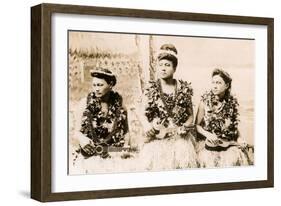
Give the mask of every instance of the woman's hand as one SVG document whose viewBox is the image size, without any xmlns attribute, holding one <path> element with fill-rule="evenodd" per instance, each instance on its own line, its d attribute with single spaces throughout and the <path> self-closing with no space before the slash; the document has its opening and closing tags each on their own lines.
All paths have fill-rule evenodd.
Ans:
<svg viewBox="0 0 281 206">
<path fill-rule="evenodd" d="M 191 132 L 190 131 L 195 129 L 195 125 L 194 124 L 190 124 L 188 125 L 184 125 L 178 128 L 177 133 L 179 135 L 185 135 L 189 133 L 187 132 Z"/>
<path fill-rule="evenodd" d="M 82 148 L 83 152 L 85 152 L 87 156 L 93 156 L 95 154 L 95 150 L 93 146 L 94 145 L 88 144 L 83 147 Z"/>
<path fill-rule="evenodd" d="M 237 139 L 237 141 L 241 149 L 243 149 L 247 148 L 248 145 L 245 139 L 240 137 Z"/>
<path fill-rule="evenodd" d="M 207 140 L 213 144 L 217 144 L 218 140 L 219 140 L 216 134 L 212 133 L 208 133 L 210 134 L 206 135 Z"/>
<path fill-rule="evenodd" d="M 160 132 L 154 128 L 152 128 L 146 132 L 146 136 L 149 138 L 154 138 L 156 135 L 157 134 Z"/>
<path fill-rule="evenodd" d="M 148 137 L 148 141 L 149 141 L 154 138 L 155 138 L 156 135 L 159 134 L 160 129 L 161 125 L 161 122 L 159 118 L 155 118 L 152 123 L 148 130 L 145 132 L 147 139 Z"/>
<path fill-rule="evenodd" d="M 182 126 L 177 129 L 177 134 L 182 136 L 187 134 L 188 132 L 187 128 L 184 126 Z"/>
<path fill-rule="evenodd" d="M 161 130 L 161 129 L 165 128 L 163 124 L 164 120 L 161 121 L 160 118 L 155 118 L 154 120 L 153 118 L 152 124 L 152 128 L 157 131 Z"/>
</svg>

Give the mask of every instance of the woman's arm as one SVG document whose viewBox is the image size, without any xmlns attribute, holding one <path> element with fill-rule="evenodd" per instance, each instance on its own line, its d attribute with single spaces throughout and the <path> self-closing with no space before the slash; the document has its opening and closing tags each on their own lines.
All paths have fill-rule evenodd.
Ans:
<svg viewBox="0 0 281 206">
<path fill-rule="evenodd" d="M 83 103 L 83 105 L 85 108 L 83 112 L 82 117 L 79 122 L 81 122 L 80 126 L 80 130 L 76 130 L 75 135 L 76 141 L 78 141 L 79 148 L 81 148 L 81 151 L 82 155 L 91 156 L 94 154 L 93 145 L 94 144 L 90 137 L 91 136 L 90 127 L 92 125 L 89 125 L 91 121 L 90 120 L 89 115 L 89 111 L 87 107 L 88 104 L 90 100 L 90 94 L 89 94 L 86 99 L 86 101 L 82 101 L 87 103 Z"/>
<path fill-rule="evenodd" d="M 91 113 L 88 107 L 88 105 L 91 99 L 91 93 L 89 93 L 85 99 L 81 100 L 81 103 L 78 105 L 80 106 L 84 108 L 85 109 L 81 112 L 83 113 L 79 113 L 79 120 L 78 118 L 79 125 L 77 125 L 77 130 L 78 130 L 80 134 L 76 136 L 78 136 L 81 143 L 83 144 L 88 141 L 84 141 L 86 140 L 91 140 L 92 132 L 91 134 L 91 129 L 92 125 L 91 124 L 92 122 L 90 116 L 91 116 L 90 113 Z M 81 128 L 78 128 L 79 127 Z"/>
<path fill-rule="evenodd" d="M 197 114 L 195 120 L 195 121 L 197 132 L 206 137 L 208 134 L 208 132 L 207 131 L 203 129 L 201 125 L 203 120 L 205 111 L 204 110 L 204 105 L 202 101 L 200 101 L 198 108 Z"/>
<path fill-rule="evenodd" d="M 186 111 L 190 114 L 187 120 L 184 124 L 185 126 L 189 126 L 193 124 L 194 117 L 193 113 L 193 109 L 192 108 L 188 108 L 188 111 Z"/>
<path fill-rule="evenodd" d="M 148 103 L 148 97 L 144 94 L 142 94 L 140 103 L 136 111 L 138 118 L 142 125 L 144 131 L 146 135 L 146 137 L 150 138 L 155 135 L 154 131 L 156 130 L 153 127 L 153 123 L 148 121 L 148 119 L 146 115 L 145 114 L 146 106 Z"/>
<path fill-rule="evenodd" d="M 177 131 L 179 135 L 183 135 L 187 134 L 190 130 L 191 128 L 195 128 L 192 126 L 194 126 L 193 121 L 194 117 L 192 108 L 188 108 L 188 114 L 190 114 L 188 118 L 184 124 L 182 125 L 184 126 L 179 127 Z"/>
<path fill-rule="evenodd" d="M 248 144 L 245 138 L 241 136 L 241 134 L 242 133 L 238 132 L 239 134 L 237 139 L 237 143 L 239 143 L 242 148 L 246 148 L 248 145 Z"/>
<path fill-rule="evenodd" d="M 214 134 L 202 128 L 204 127 L 201 126 L 204 116 L 205 112 L 204 105 L 204 104 L 201 100 L 199 104 L 198 110 L 195 121 L 197 132 L 202 135 L 206 137 L 209 141 L 213 142 L 213 141 L 217 140 L 217 136 Z"/>
</svg>

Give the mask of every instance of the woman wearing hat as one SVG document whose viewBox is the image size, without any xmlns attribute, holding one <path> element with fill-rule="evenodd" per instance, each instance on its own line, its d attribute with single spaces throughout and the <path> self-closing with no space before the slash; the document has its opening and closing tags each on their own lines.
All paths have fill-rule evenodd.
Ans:
<svg viewBox="0 0 281 206">
<path fill-rule="evenodd" d="M 116 83 L 116 78 L 109 69 L 98 68 L 98 69 L 91 71 L 92 81 L 92 87 L 93 91 L 88 94 L 87 99 L 86 107 L 83 113 L 81 128 L 80 132 L 89 138 L 89 143 L 81 146 L 82 151 L 85 156 L 90 156 L 94 155 L 99 151 L 95 151 L 95 148 L 100 145 L 104 145 L 118 147 L 122 147 L 124 144 L 124 137 L 128 130 L 127 123 L 127 113 L 122 104 L 122 97 L 116 92 L 112 90 Z M 108 154 L 100 154 L 105 156 L 106 158 Z M 103 148 L 97 147 L 101 150 Z"/>
<path fill-rule="evenodd" d="M 140 156 L 145 165 L 144 167 L 149 170 L 157 170 L 196 167 L 196 155 L 193 143 L 192 128 L 193 117 L 192 102 L 192 97 L 193 91 L 189 82 L 174 79 L 174 74 L 176 70 L 178 62 L 177 55 L 177 50 L 173 44 L 163 44 L 157 56 L 157 64 L 156 69 L 158 77 L 156 81 L 150 81 L 143 95 L 143 108 L 144 112 L 143 124 L 146 135 L 146 142 L 143 147 Z"/>
<path fill-rule="evenodd" d="M 215 69 L 212 73 L 212 89 L 203 95 L 200 103 L 198 109 L 196 120 L 198 136 L 202 140 L 199 147 L 198 160 L 201 167 L 217 167 L 232 166 L 247 165 L 252 164 L 246 149 L 247 145 L 246 142 L 241 138 L 238 129 L 238 107 L 239 105 L 237 99 L 230 93 L 232 80 L 228 73 L 220 69 Z"/>
</svg>

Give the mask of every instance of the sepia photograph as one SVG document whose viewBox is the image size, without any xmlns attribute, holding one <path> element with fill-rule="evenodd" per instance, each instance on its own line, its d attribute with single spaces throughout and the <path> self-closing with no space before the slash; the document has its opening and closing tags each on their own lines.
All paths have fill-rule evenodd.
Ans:
<svg viewBox="0 0 281 206">
<path fill-rule="evenodd" d="M 131 172 L 160 171 L 214 168 L 245 167 L 254 165 L 254 146 L 255 141 L 254 126 L 255 118 L 254 114 L 255 108 L 255 39 L 243 38 L 233 38 L 145 34 L 122 33 L 68 30 L 68 174 L 74 175 Z"/>
<path fill-rule="evenodd" d="M 31 48 L 32 53 L 31 64 L 32 123 L 31 128 L 31 197 L 44 202 L 49 201 L 74 200 L 185 193 L 274 187 L 274 67 L 274 18 L 166 11 L 51 4 L 41 4 L 31 8 Z"/>
</svg>

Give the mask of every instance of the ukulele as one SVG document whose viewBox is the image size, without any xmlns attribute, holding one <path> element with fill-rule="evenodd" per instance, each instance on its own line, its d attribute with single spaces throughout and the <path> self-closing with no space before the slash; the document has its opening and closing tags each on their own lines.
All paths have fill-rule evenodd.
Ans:
<svg viewBox="0 0 281 206">
<path fill-rule="evenodd" d="M 254 152 L 254 146 L 249 144 L 246 145 L 246 147 L 243 147 L 242 144 L 241 144 L 236 141 L 232 140 L 228 141 L 230 140 L 221 139 L 223 138 L 219 138 L 214 142 L 209 141 L 211 140 L 206 139 L 205 141 L 205 145 L 210 148 L 219 148 L 226 149 L 232 146 L 236 146 L 242 149 L 244 148 L 245 149 L 249 149 L 247 150 L 252 149 Z"/>
<path fill-rule="evenodd" d="M 211 148 L 221 148 L 225 149 L 232 146 L 236 146 L 241 147 L 241 144 L 237 143 L 239 142 L 234 141 L 230 141 L 219 138 L 214 142 L 209 141 L 211 140 L 206 139 L 205 141 L 205 145 Z"/>
<path fill-rule="evenodd" d="M 169 138 L 173 136 L 178 134 L 179 128 L 180 127 L 174 126 L 170 127 L 166 127 L 162 124 L 160 124 L 160 127 L 158 124 L 157 129 L 159 131 L 155 136 L 156 139 L 160 139 Z M 188 132 L 190 130 L 194 129 L 194 125 L 190 125 L 188 126 L 184 126 L 184 129 Z"/>
<path fill-rule="evenodd" d="M 175 127 L 171 128 L 164 128 L 166 127 L 160 129 L 158 134 L 155 135 L 155 138 L 158 139 L 162 139 L 171 137 L 177 134 L 178 128 Z"/>
<path fill-rule="evenodd" d="M 116 133 L 118 130 L 115 124 L 114 129 L 110 134 L 109 134 L 101 141 L 98 139 L 96 134 L 92 128 L 92 132 L 94 139 L 98 142 L 94 144 L 90 144 L 91 149 L 92 151 L 90 155 L 87 151 L 85 151 L 84 147 L 80 147 L 78 151 L 79 152 L 86 158 L 88 158 L 92 156 L 101 156 L 102 158 L 106 158 L 110 156 L 109 153 L 112 152 L 118 152 L 131 151 L 133 150 L 129 147 L 118 147 L 110 146 L 108 143 Z"/>
<path fill-rule="evenodd" d="M 106 158 L 110 156 L 109 152 L 110 153 L 115 152 L 129 152 L 133 151 L 133 149 L 129 147 L 118 147 L 110 146 L 106 143 L 101 143 L 97 145 L 92 145 L 91 143 L 92 151 L 93 151 L 92 154 L 87 153 L 84 149 L 84 148 L 80 146 L 80 151 L 82 155 L 86 158 L 88 158 L 92 156 L 99 156 L 103 158 Z"/>
</svg>

